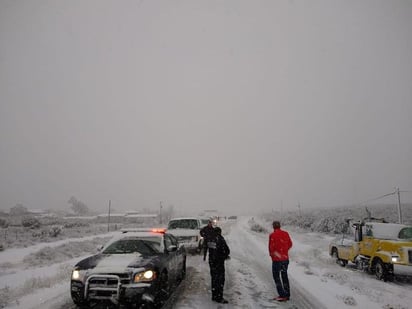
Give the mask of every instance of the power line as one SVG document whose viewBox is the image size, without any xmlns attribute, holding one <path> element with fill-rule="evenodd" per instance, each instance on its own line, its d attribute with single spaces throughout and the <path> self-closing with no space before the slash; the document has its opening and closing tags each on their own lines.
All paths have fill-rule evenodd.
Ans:
<svg viewBox="0 0 412 309">
<path fill-rule="evenodd" d="M 375 198 L 366 200 L 366 201 L 359 203 L 361 204 L 365 204 L 369 202 L 378 200 L 388 196 L 393 195 L 397 193 L 397 191 L 396 191 L 389 193 Z"/>
<path fill-rule="evenodd" d="M 398 207 L 398 220 L 401 225 L 402 223 L 402 211 L 401 206 L 400 193 L 403 192 L 412 192 L 408 190 L 401 191 L 398 187 L 396 187 L 394 192 L 389 193 L 372 199 L 370 199 L 361 203 L 361 205 L 366 203 L 369 202 L 378 200 L 388 196 L 395 195 L 397 195 Z"/>
</svg>

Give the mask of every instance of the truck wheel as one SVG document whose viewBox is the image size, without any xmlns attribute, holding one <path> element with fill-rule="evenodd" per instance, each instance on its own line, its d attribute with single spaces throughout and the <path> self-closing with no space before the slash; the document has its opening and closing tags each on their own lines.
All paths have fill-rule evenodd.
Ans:
<svg viewBox="0 0 412 309">
<path fill-rule="evenodd" d="M 374 268 L 376 277 L 378 280 L 382 280 L 386 281 L 387 276 L 388 274 L 387 269 L 385 263 L 384 263 L 379 259 L 377 259 L 375 263 L 375 264 Z"/>
</svg>

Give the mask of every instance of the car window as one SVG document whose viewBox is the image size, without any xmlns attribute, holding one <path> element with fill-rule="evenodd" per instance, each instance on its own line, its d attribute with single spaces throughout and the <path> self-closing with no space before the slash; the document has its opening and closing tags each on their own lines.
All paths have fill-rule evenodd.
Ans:
<svg viewBox="0 0 412 309">
<path fill-rule="evenodd" d="M 404 229 L 403 227 L 399 233 L 399 238 L 402 239 L 412 239 L 412 227 L 405 227 Z"/>
<path fill-rule="evenodd" d="M 181 220 L 174 220 L 169 222 L 168 229 L 177 229 L 181 228 L 182 229 L 199 229 L 198 222 L 196 219 L 183 219 Z"/>
<path fill-rule="evenodd" d="M 172 240 L 170 236 L 169 235 L 165 235 L 165 247 L 168 248 L 172 245 Z"/>
<path fill-rule="evenodd" d="M 140 237 L 140 239 L 144 241 L 150 246 L 157 252 L 162 252 L 162 245 L 163 237 L 160 235 L 156 236 L 148 237 Z"/>
<path fill-rule="evenodd" d="M 175 237 L 171 234 L 167 234 L 166 236 L 170 238 L 170 241 L 172 245 L 174 245 L 178 246 L 178 241 L 176 237 Z"/>
</svg>

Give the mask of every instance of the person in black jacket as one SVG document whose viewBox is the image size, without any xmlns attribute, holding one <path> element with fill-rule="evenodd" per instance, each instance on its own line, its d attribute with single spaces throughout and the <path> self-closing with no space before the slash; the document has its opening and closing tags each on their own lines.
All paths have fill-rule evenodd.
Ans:
<svg viewBox="0 0 412 309">
<path fill-rule="evenodd" d="M 200 230 L 200 234 L 203 238 L 203 254 L 204 252 L 203 260 L 206 260 L 206 258 L 208 247 L 208 242 L 214 238 L 215 236 L 215 231 L 213 226 L 213 222 L 211 219 L 207 222 L 209 223 Z"/>
<path fill-rule="evenodd" d="M 221 227 L 215 227 L 214 229 L 216 233 L 214 238 L 208 242 L 209 256 L 209 262 L 211 278 L 212 296 L 212 300 L 221 303 L 229 303 L 226 299 L 223 298 L 223 289 L 225 281 L 225 268 L 224 264 L 226 259 L 228 259 L 230 254 L 230 250 L 224 238 L 221 234 Z"/>
</svg>

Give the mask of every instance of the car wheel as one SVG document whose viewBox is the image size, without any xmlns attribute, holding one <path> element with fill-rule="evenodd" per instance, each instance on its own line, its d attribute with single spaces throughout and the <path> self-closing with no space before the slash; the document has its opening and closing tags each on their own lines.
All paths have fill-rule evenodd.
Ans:
<svg viewBox="0 0 412 309">
<path fill-rule="evenodd" d="M 82 308 L 89 307 L 89 303 L 86 301 L 82 300 L 82 298 L 76 294 L 72 294 L 71 297 L 72 295 L 72 300 L 75 305 L 79 308 Z"/>
<path fill-rule="evenodd" d="M 168 298 L 170 294 L 170 287 L 167 273 L 166 272 L 162 272 L 159 278 L 159 291 L 155 301 L 157 303 L 164 303 Z"/>
<path fill-rule="evenodd" d="M 186 259 L 184 259 L 181 271 L 179 275 L 179 281 L 181 281 L 185 278 L 186 274 Z"/>
<path fill-rule="evenodd" d="M 88 308 L 90 307 L 88 303 L 84 302 L 74 302 L 74 303 L 77 307 L 82 309 L 83 308 Z"/>
</svg>

